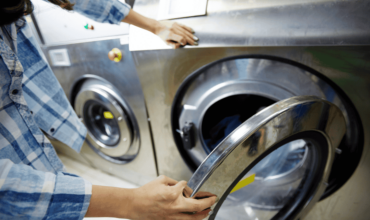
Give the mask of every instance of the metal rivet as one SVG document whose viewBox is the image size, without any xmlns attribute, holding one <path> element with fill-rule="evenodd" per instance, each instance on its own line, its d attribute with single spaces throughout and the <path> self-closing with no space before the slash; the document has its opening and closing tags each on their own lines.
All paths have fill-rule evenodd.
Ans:
<svg viewBox="0 0 370 220">
<path fill-rule="evenodd" d="M 342 152 L 342 150 L 338 148 L 335 149 L 337 150 L 335 150 L 337 154 L 341 154 Z"/>
<path fill-rule="evenodd" d="M 118 121 L 122 121 L 123 118 L 120 116 L 119 118 L 118 116 Z"/>
<path fill-rule="evenodd" d="M 127 141 L 127 138 L 124 138 L 123 140 L 124 142 Z"/>
<path fill-rule="evenodd" d="M 53 132 L 56 130 L 53 128 L 51 128 L 50 131 Z"/>
<path fill-rule="evenodd" d="M 148 118 L 148 121 L 150 121 L 150 118 Z"/>
<path fill-rule="evenodd" d="M 31 114 L 33 114 L 33 111 L 30 111 Z"/>
</svg>

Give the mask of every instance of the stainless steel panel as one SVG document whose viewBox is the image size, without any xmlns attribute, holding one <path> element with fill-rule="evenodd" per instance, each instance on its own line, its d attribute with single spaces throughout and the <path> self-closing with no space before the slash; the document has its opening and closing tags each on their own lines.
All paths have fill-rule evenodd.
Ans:
<svg viewBox="0 0 370 220">
<path fill-rule="evenodd" d="M 143 184 L 153 179 L 157 176 L 154 154 L 152 146 L 147 114 L 143 95 L 133 59 L 127 45 L 121 45 L 119 39 L 108 40 L 65 45 L 50 47 L 43 47 L 43 51 L 47 56 L 49 63 L 51 63 L 48 51 L 55 49 L 67 49 L 71 63 L 70 67 L 51 66 L 66 94 L 69 97 L 74 81 L 85 74 L 91 74 L 99 76 L 111 83 L 118 91 L 120 96 L 125 99 L 134 113 L 140 129 L 140 150 L 138 156 L 130 163 L 123 165 L 115 164 L 104 159 L 98 155 L 88 146 L 84 145 L 81 151 L 81 156 L 88 160 L 90 164 L 104 171 L 138 184 Z M 108 52 L 114 48 L 118 48 L 123 52 L 123 57 L 121 61 L 117 63 L 108 59 Z M 74 153 L 70 151 L 64 150 L 70 154 Z M 80 156 L 73 155 L 74 158 L 79 158 Z"/>
<path fill-rule="evenodd" d="M 206 192 L 216 195 L 221 199 L 213 205 L 213 214 L 205 219 L 215 219 L 217 212 L 222 210 L 221 206 L 224 201 L 238 181 L 245 175 L 245 170 L 254 166 L 253 162 L 264 156 L 268 152 L 277 147 L 276 144 L 301 133 L 300 139 L 313 138 L 312 136 L 303 132 L 311 131 L 320 133 L 324 138 L 322 145 L 316 146 L 317 150 L 323 151 L 321 158 L 312 158 L 311 165 L 315 164 L 321 168 L 316 168 L 316 174 L 310 173 L 318 177 L 315 181 L 307 179 L 303 181 L 314 185 L 315 189 L 311 191 L 302 186 L 299 191 L 299 194 L 311 194 L 300 201 L 291 202 L 283 205 L 290 208 L 295 206 L 295 202 L 299 202 L 302 209 L 301 212 L 293 214 L 285 214 L 284 219 L 302 219 L 320 198 L 326 187 L 325 183 L 328 179 L 335 154 L 335 150 L 339 145 L 346 130 L 346 123 L 340 109 L 333 104 L 320 98 L 309 96 L 297 96 L 276 103 L 266 108 L 250 118 L 232 132 L 229 136 L 225 138 L 200 166 L 189 181 L 188 185 L 193 191 L 191 197 L 197 197 L 197 194 L 204 194 Z M 229 212 L 229 219 L 242 219 L 244 214 L 245 219 L 256 219 L 254 218 L 248 218 L 244 213 L 238 214 L 237 210 L 233 210 L 233 212 Z M 243 210 L 251 206 L 240 204 L 234 204 Z M 293 199 L 304 195 L 292 195 Z M 281 206 L 277 211 L 288 212 L 290 211 L 284 211 Z M 314 172 L 313 169 L 305 172 Z M 307 148 L 307 151 L 314 149 Z M 216 219 L 226 219 L 221 217 Z M 284 196 L 279 199 L 283 200 Z M 258 137 L 256 133 L 260 134 Z"/>
<path fill-rule="evenodd" d="M 312 46 L 327 45 L 370 45 L 370 2 L 365 0 L 346 0 L 342 1 L 330 0 L 298 0 L 294 1 L 286 0 L 282 1 L 266 0 L 208 0 L 207 16 L 179 19 L 175 20 L 193 28 L 199 40 L 199 47 L 224 47 L 247 46 L 299 46 L 308 45 Z M 171 48 L 154 35 L 131 25 L 130 30 L 130 51 L 143 50 L 168 49 Z M 133 9 L 149 17 L 156 18 L 159 12 L 158 5 L 159 0 L 137 0 Z M 191 48 L 195 46 L 185 46 Z"/>
<path fill-rule="evenodd" d="M 225 57 L 246 54 L 257 54 L 270 55 L 289 59 L 310 67 L 323 74 L 339 86 L 352 101 L 360 115 L 364 127 L 365 137 L 364 149 L 360 163 L 356 171 L 348 182 L 338 191 L 326 199 L 318 203 L 305 219 L 321 219 L 325 220 L 334 219 L 367 219 L 370 200 L 366 193 L 370 190 L 370 145 L 369 141 L 370 133 L 370 119 L 367 114 L 370 110 L 370 103 L 368 99 L 370 95 L 370 61 L 369 46 L 354 47 L 339 46 L 337 47 L 243 47 L 221 48 L 207 48 L 172 50 L 140 51 L 135 51 L 133 55 L 144 93 L 153 131 L 154 141 L 156 147 L 159 173 L 164 174 L 176 179 L 183 179 L 188 180 L 192 174 L 183 161 L 172 138 L 172 131 L 170 118 L 172 102 L 179 86 L 187 76 L 202 66 Z"/>
</svg>

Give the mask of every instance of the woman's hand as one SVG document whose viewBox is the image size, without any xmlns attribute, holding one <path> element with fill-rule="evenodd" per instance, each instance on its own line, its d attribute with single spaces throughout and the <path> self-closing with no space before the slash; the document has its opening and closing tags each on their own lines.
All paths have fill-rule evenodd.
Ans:
<svg viewBox="0 0 370 220">
<path fill-rule="evenodd" d="M 165 176 L 161 176 L 153 181 L 141 187 L 136 189 L 135 195 L 136 195 L 132 202 L 134 210 L 129 218 L 134 219 L 146 220 L 167 219 L 200 220 L 205 218 L 211 210 L 209 208 L 217 201 L 215 196 L 199 200 L 191 198 L 185 198 L 184 193 L 185 187 L 187 192 L 189 192 L 190 188 L 188 188 L 185 181 L 178 182 Z M 191 214 L 184 214 L 186 213 L 193 213 Z"/>
<path fill-rule="evenodd" d="M 198 40 L 199 40 L 195 35 L 194 37 L 194 32 L 191 28 L 181 24 L 172 21 L 166 20 L 168 21 L 159 21 L 159 23 L 154 31 L 154 34 L 158 35 L 159 37 L 169 45 L 176 49 L 187 44 L 192 45 L 198 45 Z"/>
<path fill-rule="evenodd" d="M 205 218 L 211 210 L 209 209 L 216 201 L 216 197 L 208 193 L 203 193 L 199 196 L 204 198 L 199 200 L 191 198 L 187 198 L 192 193 L 191 189 L 187 186 L 185 181 L 178 182 L 165 176 L 161 176 L 156 179 L 137 189 L 129 189 L 101 186 L 93 186 L 90 204 L 85 217 L 112 217 L 133 219 L 142 220 L 200 220 Z"/>
<path fill-rule="evenodd" d="M 149 31 L 157 35 L 158 36 L 169 45 L 176 49 L 187 44 L 192 45 L 198 45 L 198 37 L 194 36 L 194 32 L 191 28 L 181 24 L 171 21 L 158 21 L 144 16 L 138 13 L 133 10 L 130 10 L 129 14 L 121 21 L 131 24 Z"/>
</svg>

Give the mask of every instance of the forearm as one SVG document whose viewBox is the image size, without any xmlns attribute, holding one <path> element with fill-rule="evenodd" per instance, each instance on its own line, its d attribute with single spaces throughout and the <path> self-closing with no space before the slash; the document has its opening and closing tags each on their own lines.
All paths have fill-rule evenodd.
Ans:
<svg viewBox="0 0 370 220">
<path fill-rule="evenodd" d="M 157 34 L 161 27 L 162 26 L 161 23 L 156 20 L 146 17 L 138 13 L 131 9 L 129 13 L 122 21 L 123 22 L 131 24 L 141 28 L 149 31 L 155 34 Z"/>
<path fill-rule="evenodd" d="M 92 188 L 92 193 L 89 207 L 85 216 L 86 217 L 107 217 L 126 218 L 130 218 L 130 214 L 134 211 L 133 209 L 134 189 L 129 189 L 112 187 L 93 185 Z"/>
</svg>

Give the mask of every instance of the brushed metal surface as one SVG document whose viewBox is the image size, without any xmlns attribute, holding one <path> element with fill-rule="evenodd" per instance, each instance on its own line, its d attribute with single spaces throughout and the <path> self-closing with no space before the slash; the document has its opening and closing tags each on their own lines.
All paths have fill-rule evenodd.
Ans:
<svg viewBox="0 0 370 220">
<path fill-rule="evenodd" d="M 305 219 L 321 219 L 325 220 L 334 219 L 342 220 L 355 218 L 360 219 L 367 219 L 370 200 L 365 192 L 370 191 L 370 145 L 369 141 L 370 133 L 370 119 L 368 115 L 370 104 L 368 100 L 370 96 L 370 67 L 369 63 L 370 57 L 370 46 L 308 47 L 297 47 L 242 47 L 220 48 L 207 48 L 172 50 L 135 51 L 133 54 L 140 80 L 142 85 L 151 122 L 155 146 L 156 145 L 159 174 L 164 174 L 176 179 L 190 179 L 192 173 L 183 161 L 171 136 L 172 132 L 170 117 L 173 99 L 180 85 L 187 76 L 204 65 L 226 57 L 238 55 L 258 54 L 276 56 L 294 61 L 310 67 L 326 76 L 340 87 L 352 101 L 359 114 L 363 124 L 365 139 L 364 149 L 361 160 L 356 171 L 345 185 L 329 197 L 317 204 Z"/>
<path fill-rule="evenodd" d="M 121 45 L 119 37 L 117 39 L 56 46 L 44 46 L 43 50 L 46 55 L 49 62 L 48 51 L 62 48 L 67 49 L 71 63 L 71 67 L 55 67 L 51 66 L 65 93 L 69 97 L 74 81 L 86 74 L 90 74 L 102 77 L 113 85 L 128 104 L 134 113 L 139 127 L 140 135 L 140 150 L 138 156 L 130 163 L 123 165 L 115 164 L 102 158 L 93 151 L 88 145 L 84 144 L 82 149 L 80 155 L 71 155 L 76 153 L 63 148 L 58 150 L 62 150 L 75 158 L 80 158 L 81 156 L 89 162 L 89 164 L 104 171 L 132 182 L 141 185 L 146 183 L 153 179 L 157 176 L 155 160 L 147 117 L 145 103 L 143 95 L 132 56 L 128 49 L 128 45 Z M 118 48 L 123 52 L 123 57 L 121 61 L 117 63 L 109 60 L 107 54 L 113 48 Z"/>
<path fill-rule="evenodd" d="M 308 45 L 312 46 L 329 45 L 369 45 L 370 41 L 370 2 L 365 0 L 346 0 L 342 1 L 330 0 L 297 0 L 293 1 L 287 0 L 280 1 L 268 0 L 208 0 L 207 15 L 192 18 L 174 19 L 178 22 L 193 28 L 196 36 L 200 39 L 198 47 L 224 47 L 247 46 L 299 46 Z M 131 26 L 130 31 L 130 51 L 143 50 L 171 49 L 171 48 L 150 32 Z M 159 12 L 159 0 L 137 0 L 133 9 L 146 16 L 156 19 Z M 195 46 L 185 46 L 191 48 Z"/>
<path fill-rule="evenodd" d="M 276 144 L 294 135 L 307 131 L 314 131 L 323 134 L 325 137 L 324 145 L 317 148 L 326 148 L 328 154 L 321 159 L 325 164 L 321 169 L 325 172 L 318 178 L 318 185 L 310 197 L 305 203 L 303 208 L 299 213 L 289 217 L 289 219 L 299 219 L 304 217 L 320 198 L 326 187 L 324 184 L 328 179 L 335 154 L 335 150 L 339 145 L 346 130 L 346 123 L 340 109 L 333 104 L 329 102 L 319 98 L 311 96 L 296 96 L 276 103 L 266 108 L 250 118 L 237 128 L 216 147 L 215 149 L 202 163 L 187 184 L 193 191 L 191 197 L 197 197 L 197 193 L 203 194 L 207 192 L 217 196 L 219 198 L 226 196 L 230 193 L 230 187 L 234 182 L 254 161 L 260 157 Z M 215 203 L 212 207 L 214 213 L 205 219 L 215 219 L 217 212 L 223 201 Z M 259 136 L 257 141 L 258 145 L 252 145 L 252 140 L 256 138 L 255 133 L 263 131 L 263 135 Z M 237 219 L 230 212 L 230 218 Z"/>
</svg>

